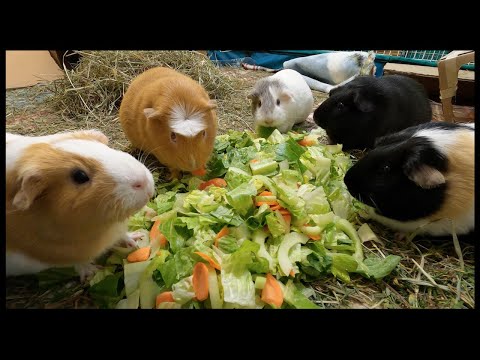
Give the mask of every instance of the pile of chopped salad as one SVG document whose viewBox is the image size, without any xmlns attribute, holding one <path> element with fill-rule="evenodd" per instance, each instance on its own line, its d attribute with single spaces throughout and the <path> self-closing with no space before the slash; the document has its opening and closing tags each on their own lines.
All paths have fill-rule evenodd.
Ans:
<svg viewBox="0 0 480 360">
<path fill-rule="evenodd" d="M 125 309 L 147 308 L 151 309 L 194 308 L 232 309 L 237 308 L 318 308 L 316 294 L 309 283 L 333 276 L 344 282 L 349 282 L 352 272 L 373 280 L 385 277 L 398 265 L 400 258 L 395 256 L 365 258 L 361 241 L 375 236 L 367 224 L 363 224 L 358 214 L 365 206 L 351 197 L 343 181 L 344 174 L 352 164 L 350 156 L 342 151 L 342 145 L 324 145 L 319 142 L 322 129 L 307 133 L 294 133 L 282 134 L 275 129 L 267 138 L 257 137 L 255 133 L 234 131 L 217 136 L 213 153 L 203 176 L 186 175 L 181 179 L 157 185 L 155 198 L 129 220 L 129 230 L 140 236 L 137 249 L 117 247 L 104 259 L 104 267 L 91 278 L 89 292 L 101 307 Z"/>
</svg>

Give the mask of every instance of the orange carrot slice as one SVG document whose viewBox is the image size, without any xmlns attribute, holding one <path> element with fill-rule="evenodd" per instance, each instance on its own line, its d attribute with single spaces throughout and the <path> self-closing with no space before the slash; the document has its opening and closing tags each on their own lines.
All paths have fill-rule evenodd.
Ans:
<svg viewBox="0 0 480 360">
<path fill-rule="evenodd" d="M 200 184 L 198 188 L 199 190 L 203 190 L 207 188 L 208 186 L 225 187 L 227 186 L 227 184 L 225 180 L 220 178 L 215 178 L 210 180 L 209 180 Z"/>
<path fill-rule="evenodd" d="M 283 302 L 283 293 L 281 288 L 276 279 L 269 273 L 266 276 L 266 281 L 264 287 L 262 291 L 261 298 L 262 301 L 275 307 L 280 308 Z"/>
<path fill-rule="evenodd" d="M 299 145 L 304 146 L 311 146 L 315 144 L 315 141 L 313 139 L 309 139 L 305 138 L 299 141 L 298 142 Z"/>
<path fill-rule="evenodd" d="M 294 269 L 292 269 L 289 274 L 290 276 L 294 277 L 295 275 L 294 271 L 292 270 Z"/>
<path fill-rule="evenodd" d="M 269 191 L 264 191 L 257 196 L 273 196 L 273 193 Z"/>
<path fill-rule="evenodd" d="M 127 260 L 130 262 L 138 262 L 145 261 L 149 258 L 151 249 L 150 245 L 145 247 L 141 248 L 134 251 L 127 256 Z"/>
<path fill-rule="evenodd" d="M 321 235 L 309 235 L 309 238 L 315 241 L 321 240 Z"/>
<path fill-rule="evenodd" d="M 283 208 L 278 204 L 276 205 L 274 205 L 269 208 L 273 211 L 277 210 L 281 210 Z"/>
<path fill-rule="evenodd" d="M 290 214 L 286 215 L 287 214 L 282 214 L 282 215 L 284 219 L 287 223 L 288 227 L 290 227 L 291 221 L 291 216 Z"/>
<path fill-rule="evenodd" d="M 257 159 L 253 159 L 249 162 L 254 163 L 258 162 L 258 160 Z"/>
<path fill-rule="evenodd" d="M 158 307 L 159 304 L 165 302 L 175 302 L 174 298 L 173 297 L 173 292 L 171 291 L 167 291 L 157 295 L 156 300 L 156 306 Z"/>
<path fill-rule="evenodd" d="M 193 271 L 193 275 L 192 282 L 196 298 L 200 301 L 207 300 L 209 291 L 208 272 L 208 267 L 203 263 L 199 262 L 195 264 Z"/>
<path fill-rule="evenodd" d="M 221 267 L 213 258 L 206 254 L 201 252 L 193 252 L 203 258 L 204 260 L 208 261 L 210 265 L 214 268 L 218 270 L 221 270 Z"/>
<path fill-rule="evenodd" d="M 160 220 L 156 220 L 151 229 L 149 235 L 151 244 L 155 241 L 159 242 L 161 248 L 165 248 L 166 247 L 168 242 L 165 236 L 159 231 Z"/>
<path fill-rule="evenodd" d="M 271 200 L 273 201 L 258 201 L 254 204 L 258 207 L 264 204 L 271 205 L 278 205 L 278 203 L 279 202 Z"/>
<path fill-rule="evenodd" d="M 216 236 L 215 241 L 215 246 L 218 247 L 218 240 L 222 237 L 228 235 L 230 231 L 229 230 L 227 226 L 224 226 L 218 233 Z"/>
<path fill-rule="evenodd" d="M 195 176 L 203 176 L 207 174 L 205 173 L 207 173 L 205 168 L 202 168 L 192 171 L 192 174 Z"/>
</svg>

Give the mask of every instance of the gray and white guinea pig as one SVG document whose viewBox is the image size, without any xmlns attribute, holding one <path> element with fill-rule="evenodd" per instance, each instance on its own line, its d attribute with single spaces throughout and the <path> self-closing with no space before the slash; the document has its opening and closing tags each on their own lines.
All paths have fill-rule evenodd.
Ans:
<svg viewBox="0 0 480 360">
<path fill-rule="evenodd" d="M 129 154 L 107 147 L 108 139 L 103 133 L 93 130 L 86 130 L 35 137 L 6 133 L 6 276 L 36 273 L 50 267 L 75 267 L 82 279 L 93 270 L 92 261 L 118 242 L 123 242 L 131 245 L 135 243 L 127 231 L 127 219 L 143 207 L 154 194 L 153 177 L 146 167 Z"/>
<path fill-rule="evenodd" d="M 405 76 L 397 75 L 389 75 L 378 78 L 369 76 L 360 76 L 342 86 L 333 89 L 326 100 L 318 106 L 313 115 L 315 123 L 324 129 L 329 137 L 331 142 L 343 144 L 343 150 L 360 149 L 369 149 L 373 147 L 376 138 L 402 130 L 408 127 L 431 121 L 432 117 L 432 112 L 430 103 L 424 87 L 416 81 Z"/>
<path fill-rule="evenodd" d="M 292 129 L 293 125 L 304 122 L 313 109 L 313 97 L 312 92 L 301 74 L 294 70 L 288 69 L 284 69 L 271 76 L 258 80 L 248 97 L 251 101 L 252 111 L 255 126 L 272 127 L 277 128 L 280 132 L 285 133 Z"/>
<path fill-rule="evenodd" d="M 441 122 L 430 122 L 405 129 L 399 132 L 378 139 L 375 147 L 349 169 L 344 178 L 345 183 L 352 196 L 373 208 L 371 218 L 395 230 L 406 233 L 418 230 L 418 234 L 429 234 L 435 236 L 442 236 L 451 234 L 452 227 L 450 219 L 454 221 L 457 235 L 468 234 L 474 230 L 474 124 L 464 125 Z"/>
</svg>

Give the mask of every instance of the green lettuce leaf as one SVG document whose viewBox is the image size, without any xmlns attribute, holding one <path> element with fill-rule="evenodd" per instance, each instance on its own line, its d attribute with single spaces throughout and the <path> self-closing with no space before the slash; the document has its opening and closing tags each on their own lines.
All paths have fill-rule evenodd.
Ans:
<svg viewBox="0 0 480 360">
<path fill-rule="evenodd" d="M 360 271 L 358 272 L 367 277 L 370 277 L 374 279 L 381 279 L 386 276 L 390 274 L 398 265 L 401 259 L 401 257 L 394 255 L 389 255 L 385 258 L 373 257 L 367 258 L 363 261 L 363 265 L 366 267 L 366 271 Z"/>
<path fill-rule="evenodd" d="M 253 210 L 253 203 L 252 196 L 257 195 L 257 190 L 253 183 L 249 182 L 250 183 L 245 183 L 228 192 L 226 196 L 229 203 L 241 216 L 245 216 L 248 212 Z"/>
<path fill-rule="evenodd" d="M 176 270 L 176 266 L 175 261 L 173 257 L 172 257 L 164 263 L 159 266 L 158 269 L 160 272 L 163 281 L 167 289 L 171 289 L 173 284 L 178 281 Z"/>
<path fill-rule="evenodd" d="M 75 270 L 73 267 L 67 267 L 65 268 L 50 268 L 42 271 L 36 274 L 36 276 L 38 279 L 40 288 L 48 288 L 58 284 L 64 283 L 70 280 L 78 278 L 79 274 Z"/>
<path fill-rule="evenodd" d="M 183 236 L 177 232 L 175 225 L 177 222 L 177 218 L 173 218 L 165 222 L 162 222 L 159 227 L 160 231 L 166 238 L 173 253 L 175 253 L 180 250 L 184 246 L 185 240 Z"/>
<path fill-rule="evenodd" d="M 234 252 L 238 250 L 239 246 L 235 237 L 230 235 L 226 235 L 228 236 L 224 236 L 218 240 L 218 245 L 219 249 L 225 253 L 229 254 Z"/>
<path fill-rule="evenodd" d="M 104 279 L 90 287 L 88 291 L 89 294 L 95 303 L 101 308 L 115 308 L 118 302 L 123 298 L 125 294 L 125 290 L 122 283 L 123 273 L 120 272 L 112 275 L 107 275 Z"/>
<path fill-rule="evenodd" d="M 232 166 L 228 170 L 225 177 L 225 181 L 227 182 L 227 186 L 229 190 L 232 190 L 244 183 L 247 183 L 251 180 L 252 176 L 247 172 L 238 168 Z"/>
<path fill-rule="evenodd" d="M 297 309 L 318 309 L 320 308 L 311 301 L 299 290 L 297 288 L 291 280 L 289 280 L 283 289 L 283 293 L 285 302 L 286 302 L 293 307 Z"/>
</svg>

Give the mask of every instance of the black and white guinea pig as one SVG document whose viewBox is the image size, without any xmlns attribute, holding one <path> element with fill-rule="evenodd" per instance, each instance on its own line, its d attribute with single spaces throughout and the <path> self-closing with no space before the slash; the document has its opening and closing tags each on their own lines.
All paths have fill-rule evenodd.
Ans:
<svg viewBox="0 0 480 360">
<path fill-rule="evenodd" d="M 474 124 L 465 125 L 441 122 L 431 122 L 407 128 L 394 134 L 388 135 L 377 140 L 375 148 L 357 162 L 347 171 L 344 180 L 351 195 L 374 209 L 370 215 L 372 219 L 400 232 L 407 233 L 418 230 L 418 234 L 427 234 L 435 236 L 442 236 L 451 234 L 452 227 L 450 219 L 454 221 L 457 235 L 467 234 L 474 231 Z"/>
<path fill-rule="evenodd" d="M 424 87 L 416 81 L 408 77 L 399 75 L 388 75 L 379 78 L 368 76 L 360 76 L 349 82 L 332 90 L 326 100 L 315 110 L 313 115 L 315 123 L 324 129 L 329 137 L 331 142 L 343 144 L 343 150 L 372 148 L 376 138 L 399 131 L 408 127 L 431 121 L 432 115 L 431 106 Z"/>
</svg>

